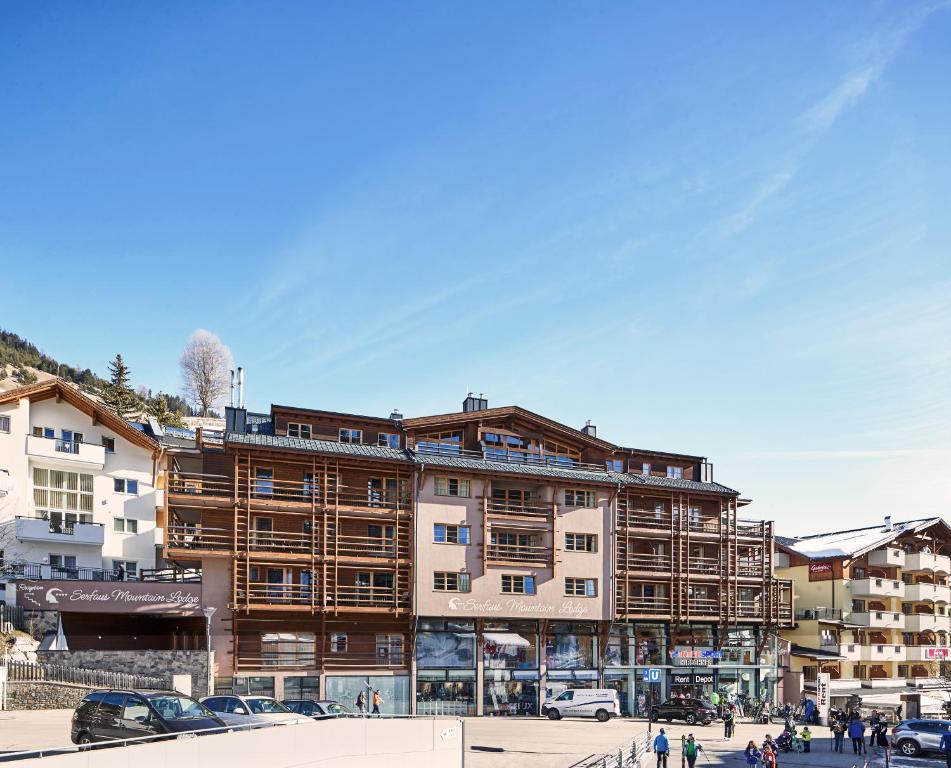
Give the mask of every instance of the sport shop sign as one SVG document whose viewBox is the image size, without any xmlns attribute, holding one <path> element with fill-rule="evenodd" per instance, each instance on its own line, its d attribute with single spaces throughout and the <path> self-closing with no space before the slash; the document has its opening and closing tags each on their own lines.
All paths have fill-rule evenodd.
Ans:
<svg viewBox="0 0 951 768">
<path fill-rule="evenodd" d="M 201 586 L 197 584 L 121 582 L 44 581 L 17 583 L 17 603 L 27 609 L 85 613 L 118 613 L 201 615 Z"/>
</svg>

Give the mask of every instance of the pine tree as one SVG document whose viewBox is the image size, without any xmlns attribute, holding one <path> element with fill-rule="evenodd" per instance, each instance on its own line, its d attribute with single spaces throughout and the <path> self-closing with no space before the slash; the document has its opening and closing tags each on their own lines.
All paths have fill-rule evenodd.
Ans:
<svg viewBox="0 0 951 768">
<path fill-rule="evenodd" d="M 127 420 L 134 415 L 139 404 L 137 397 L 129 385 L 130 372 L 121 355 L 117 354 L 114 360 L 109 363 L 110 380 L 104 385 L 100 393 L 103 403 L 117 414 L 120 418 Z"/>
<path fill-rule="evenodd" d="M 163 393 L 159 392 L 157 396 L 148 400 L 147 406 L 147 410 L 150 415 L 157 419 L 162 426 L 174 426 L 183 427 L 184 423 L 180 413 L 174 412 L 169 409 L 167 396 Z"/>
</svg>

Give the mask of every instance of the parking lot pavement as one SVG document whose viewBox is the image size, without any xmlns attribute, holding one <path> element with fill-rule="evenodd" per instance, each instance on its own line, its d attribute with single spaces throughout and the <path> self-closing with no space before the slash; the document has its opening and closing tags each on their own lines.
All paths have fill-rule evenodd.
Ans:
<svg viewBox="0 0 951 768">
<path fill-rule="evenodd" d="M 70 724 L 73 710 L 35 710 L 27 711 L 0 711 L 0 753 L 70 745 Z"/>
</svg>

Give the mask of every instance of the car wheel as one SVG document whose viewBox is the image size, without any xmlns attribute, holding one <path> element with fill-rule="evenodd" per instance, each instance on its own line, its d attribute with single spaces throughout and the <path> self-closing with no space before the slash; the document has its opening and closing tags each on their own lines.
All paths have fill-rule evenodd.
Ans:
<svg viewBox="0 0 951 768">
<path fill-rule="evenodd" d="M 658 712 L 657 713 L 656 711 L 651 713 L 651 717 L 652 721 L 657 722 L 660 720 L 660 716 Z"/>
<path fill-rule="evenodd" d="M 673 719 L 673 717 L 672 716 L 668 716 L 665 718 L 667 723 L 672 723 Z"/>
<path fill-rule="evenodd" d="M 909 757 L 916 757 L 920 754 L 921 748 L 915 741 L 909 739 L 905 739 L 898 742 L 898 749 L 902 755 Z"/>
<path fill-rule="evenodd" d="M 696 716 L 692 713 L 688 713 L 685 717 L 686 724 L 690 725 L 694 725 L 696 722 Z"/>
<path fill-rule="evenodd" d="M 607 711 L 603 709 L 596 710 L 595 716 L 598 721 L 603 723 L 608 721 L 610 719 L 610 715 Z"/>
<path fill-rule="evenodd" d="M 560 712 L 556 709 L 553 708 L 548 710 L 547 715 L 549 720 L 556 721 L 561 718 Z"/>
<path fill-rule="evenodd" d="M 80 745 L 88 745 L 92 743 L 92 738 L 89 733 L 83 732 L 77 738 L 76 743 Z"/>
</svg>

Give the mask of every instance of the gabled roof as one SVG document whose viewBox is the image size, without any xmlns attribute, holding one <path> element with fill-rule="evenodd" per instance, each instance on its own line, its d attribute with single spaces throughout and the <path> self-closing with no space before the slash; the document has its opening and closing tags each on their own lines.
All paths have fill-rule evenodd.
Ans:
<svg viewBox="0 0 951 768">
<path fill-rule="evenodd" d="M 398 424 L 400 420 L 396 420 L 386 417 L 373 416 L 317 409 L 295 406 L 271 404 L 271 415 L 276 410 L 280 410 L 298 412 L 309 414 L 327 416 L 334 418 L 348 418 L 356 420 L 384 424 L 391 426 Z"/>
<path fill-rule="evenodd" d="M 596 483 L 612 485 L 618 485 L 620 476 L 615 473 L 595 471 L 550 465 L 524 464 L 519 463 L 494 461 L 473 457 L 418 453 L 414 453 L 414 459 L 420 466 L 445 468 L 467 471 L 504 473 L 515 475 L 572 480 L 585 483 Z"/>
<path fill-rule="evenodd" d="M 447 426 L 481 420 L 517 416 L 536 423 L 551 431 L 609 451 L 615 450 L 616 446 L 609 442 L 587 434 L 581 430 L 570 427 L 518 406 L 506 406 L 474 411 L 464 411 L 445 414 L 402 419 L 401 423 L 405 429 L 415 429 L 427 427 Z"/>
<path fill-rule="evenodd" d="M 15 402 L 25 398 L 31 401 L 40 401 L 52 398 L 64 400 L 73 407 L 96 419 L 109 429 L 130 442 L 146 449 L 157 455 L 159 450 L 159 444 L 143 432 L 122 419 L 106 406 L 83 393 L 76 387 L 60 378 L 56 378 L 20 387 L 0 393 L 0 404 Z"/>
<path fill-rule="evenodd" d="M 947 534 L 951 536 L 951 529 L 940 516 L 895 523 L 889 528 L 882 525 L 793 538 L 777 537 L 776 544 L 790 553 L 813 559 L 819 559 L 845 557 L 857 557 L 885 545 L 901 534 L 918 532 L 936 525 L 943 526 Z"/>
<path fill-rule="evenodd" d="M 622 475 L 618 473 L 614 476 L 621 478 L 621 482 L 626 485 L 639 485 L 650 487 L 717 494 L 733 496 L 739 495 L 737 491 L 718 483 L 712 482 L 704 482 L 686 479 L 662 477 L 627 473 Z"/>
<path fill-rule="evenodd" d="M 706 462 L 706 457 L 670 452 L 619 446 L 615 449 L 619 452 L 642 455 L 647 455 L 658 458 L 683 459 L 700 462 Z"/>
</svg>

